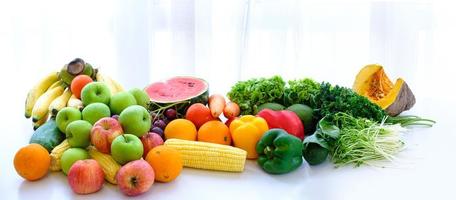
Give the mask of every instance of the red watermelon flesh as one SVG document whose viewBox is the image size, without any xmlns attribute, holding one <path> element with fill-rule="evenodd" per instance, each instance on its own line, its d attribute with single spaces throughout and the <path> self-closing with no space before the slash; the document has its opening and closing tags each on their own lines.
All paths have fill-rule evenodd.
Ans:
<svg viewBox="0 0 456 200">
<path fill-rule="evenodd" d="M 175 77 L 163 82 L 156 82 L 145 88 L 146 94 L 147 92 L 151 100 L 152 101 L 158 103 L 172 103 L 180 101 L 187 100 L 200 96 L 208 91 L 208 86 L 207 82 L 201 79 L 193 77 Z"/>
</svg>

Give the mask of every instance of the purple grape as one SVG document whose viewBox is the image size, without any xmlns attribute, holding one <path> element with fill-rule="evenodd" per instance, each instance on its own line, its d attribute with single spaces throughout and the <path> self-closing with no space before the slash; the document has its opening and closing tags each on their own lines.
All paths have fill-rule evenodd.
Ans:
<svg viewBox="0 0 456 200">
<path fill-rule="evenodd" d="M 157 113 L 153 112 L 150 112 L 151 120 L 153 121 L 156 117 L 157 119 Z"/>
<path fill-rule="evenodd" d="M 150 133 L 154 133 L 160 135 L 160 137 L 164 140 L 165 140 L 164 133 L 158 133 L 150 131 L 152 132 Z"/>
<path fill-rule="evenodd" d="M 170 121 L 169 119 L 165 117 L 166 118 L 162 119 L 165 124 L 167 125 Z M 163 127 L 163 129 L 164 129 L 164 128 Z"/>
<path fill-rule="evenodd" d="M 166 126 L 166 124 L 163 120 L 159 119 L 160 120 L 156 120 L 153 124 L 154 127 L 158 127 L 163 130 Z"/>
<path fill-rule="evenodd" d="M 114 115 L 111 117 L 117 120 L 119 119 L 119 115 Z"/>
<path fill-rule="evenodd" d="M 175 109 L 171 108 L 167 109 L 165 112 L 165 116 L 170 120 L 172 120 L 176 118 L 177 117 L 177 113 Z"/>
<path fill-rule="evenodd" d="M 151 131 L 152 132 L 159 134 L 161 137 L 162 135 L 162 139 L 164 137 L 164 133 L 163 129 L 162 129 L 159 127 L 153 127 Z"/>
</svg>

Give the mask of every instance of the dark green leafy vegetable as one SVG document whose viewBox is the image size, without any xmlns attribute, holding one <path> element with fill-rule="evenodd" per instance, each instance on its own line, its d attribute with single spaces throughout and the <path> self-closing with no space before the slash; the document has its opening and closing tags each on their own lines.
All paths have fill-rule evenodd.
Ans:
<svg viewBox="0 0 456 200">
<path fill-rule="evenodd" d="M 349 88 L 341 87 L 337 85 L 333 87 L 328 83 L 325 82 L 321 84 L 320 91 L 316 96 L 315 99 L 316 104 L 315 108 L 318 108 L 317 119 L 320 119 L 329 114 L 333 114 L 339 112 L 344 112 L 349 114 L 355 117 L 360 117 L 370 119 L 379 122 L 387 115 L 379 106 L 371 102 L 366 98 L 357 94 Z"/>
<path fill-rule="evenodd" d="M 281 103 L 285 89 L 286 82 L 279 76 L 274 76 L 270 78 L 264 78 L 252 79 L 245 81 L 241 81 L 235 84 L 227 95 L 230 100 L 238 104 L 241 110 L 241 114 L 253 114 L 259 105 L 272 102 Z"/>
<path fill-rule="evenodd" d="M 307 78 L 299 80 L 293 80 L 289 81 L 286 87 L 284 80 L 279 76 L 275 76 L 271 78 L 251 79 L 246 81 L 242 81 L 235 84 L 227 95 L 231 101 L 235 102 L 240 106 L 242 114 L 253 114 L 259 105 L 266 103 L 277 103 L 282 104 L 287 107 L 297 103 L 307 105 L 314 109 L 313 115 L 316 122 L 328 115 L 339 112 L 343 112 L 351 115 L 357 118 L 366 118 L 379 123 L 386 117 L 388 123 L 401 124 L 402 126 L 419 125 L 432 126 L 434 121 L 414 116 L 405 116 L 391 117 L 379 106 L 369 101 L 366 97 L 359 95 L 349 88 L 343 87 L 337 85 L 333 86 L 330 83 L 324 82 L 320 84 L 311 79 Z"/>
</svg>

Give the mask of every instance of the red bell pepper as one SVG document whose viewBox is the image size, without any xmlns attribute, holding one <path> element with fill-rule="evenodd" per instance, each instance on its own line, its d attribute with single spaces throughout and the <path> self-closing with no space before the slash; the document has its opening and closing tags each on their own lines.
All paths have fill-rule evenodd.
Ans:
<svg viewBox="0 0 456 200">
<path fill-rule="evenodd" d="M 263 109 L 256 115 L 263 118 L 267 121 L 267 122 L 270 129 L 275 128 L 279 128 L 283 129 L 288 132 L 288 133 L 297 137 L 302 140 L 304 139 L 304 127 L 301 120 L 300 119 L 294 112 L 287 110 L 276 111 L 269 109 Z"/>
</svg>

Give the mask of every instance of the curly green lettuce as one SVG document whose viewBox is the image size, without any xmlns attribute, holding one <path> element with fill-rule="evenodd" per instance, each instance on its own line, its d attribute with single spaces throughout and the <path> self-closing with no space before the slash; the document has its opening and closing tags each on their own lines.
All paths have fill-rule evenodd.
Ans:
<svg viewBox="0 0 456 200">
<path fill-rule="evenodd" d="M 275 102 L 282 102 L 286 84 L 284 80 L 279 76 L 274 76 L 270 78 L 256 78 L 245 81 L 240 81 L 235 84 L 228 93 L 227 95 L 230 100 L 238 104 L 241 110 L 241 114 L 245 115 L 254 113 L 258 106 L 264 103 Z"/>
</svg>

